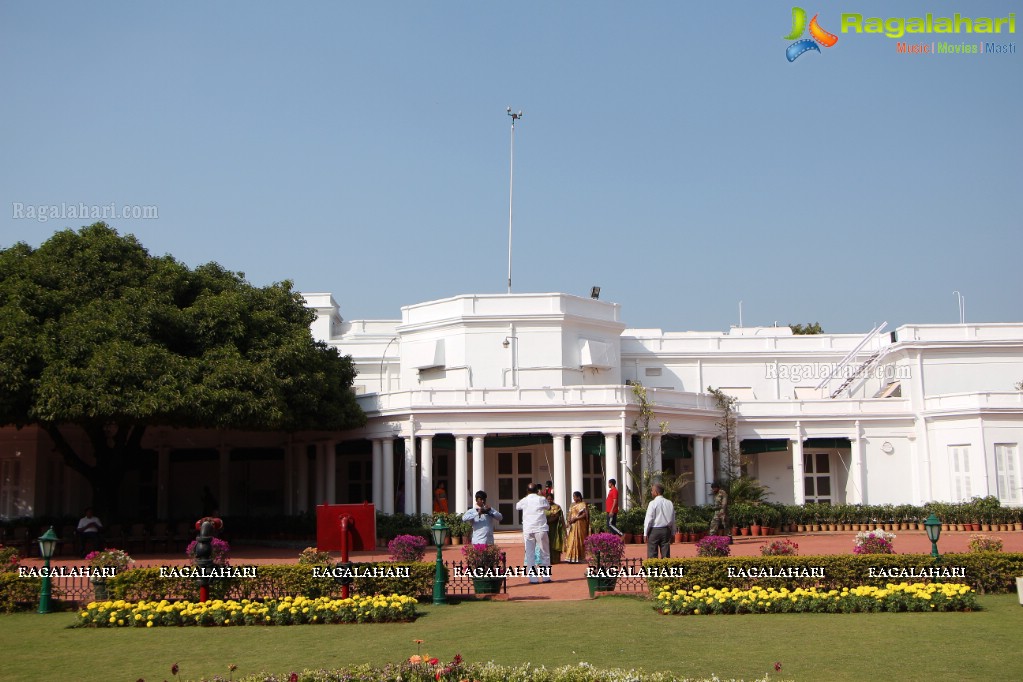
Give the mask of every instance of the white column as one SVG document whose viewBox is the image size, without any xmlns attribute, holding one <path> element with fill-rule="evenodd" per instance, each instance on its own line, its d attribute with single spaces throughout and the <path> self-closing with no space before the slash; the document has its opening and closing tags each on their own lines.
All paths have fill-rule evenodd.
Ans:
<svg viewBox="0 0 1023 682">
<path fill-rule="evenodd" d="M 485 481 L 485 463 L 484 459 L 485 443 L 485 437 L 481 435 L 479 436 L 474 436 L 472 442 L 472 483 L 473 493 L 477 490 L 486 490 Z M 464 512 L 465 510 L 460 508 L 458 511 Z"/>
<path fill-rule="evenodd" d="M 632 442 L 632 436 L 630 431 L 626 430 L 623 433 L 623 445 L 621 473 L 618 479 L 619 499 L 619 505 L 620 511 L 626 511 L 630 506 L 627 491 L 629 487 L 630 478 L 628 473 L 632 466 L 632 457 L 633 453 Z"/>
<path fill-rule="evenodd" d="M 432 446 L 432 436 L 421 436 L 420 471 L 419 513 L 424 514 L 430 514 L 432 510 L 433 480 L 432 475 L 433 467 Z"/>
<path fill-rule="evenodd" d="M 714 466 L 713 437 L 704 437 L 704 448 L 705 480 L 712 483 L 718 479 Z M 705 492 L 705 493 L 709 502 L 709 492 Z"/>
<path fill-rule="evenodd" d="M 552 482 L 555 492 L 555 501 L 564 508 L 568 508 L 558 500 L 564 495 L 569 484 L 566 475 L 566 461 L 565 436 L 562 434 L 552 434 L 552 453 L 553 461 Z"/>
<path fill-rule="evenodd" d="M 382 444 L 378 438 L 371 441 L 372 451 L 372 501 L 376 510 L 383 511 L 384 490 L 383 483 L 383 467 Z"/>
<path fill-rule="evenodd" d="M 382 445 L 383 473 L 383 512 L 392 515 L 395 511 L 394 461 L 394 453 L 393 438 L 389 437 L 383 440 Z"/>
<path fill-rule="evenodd" d="M 572 434 L 570 443 L 571 455 L 570 467 L 571 487 L 573 491 L 577 490 L 582 491 L 583 487 L 583 451 L 582 453 L 583 438 L 582 434 Z M 562 504 L 563 508 L 566 505 Z"/>
<path fill-rule="evenodd" d="M 230 512 L 229 494 L 230 488 L 230 447 L 223 445 L 219 447 L 219 512 L 220 516 L 227 516 Z"/>
<path fill-rule="evenodd" d="M 607 490 L 607 480 L 611 478 L 616 478 L 618 455 L 618 450 L 617 446 L 618 438 L 618 433 L 604 433 L 605 443 L 604 477 L 603 488 Z"/>
<path fill-rule="evenodd" d="M 663 470 L 662 459 L 662 436 L 659 432 L 658 434 L 652 434 L 651 441 L 653 471 L 659 471 Z"/>
<path fill-rule="evenodd" d="M 170 450 L 165 445 L 158 448 L 157 463 L 157 517 L 160 519 L 167 519 L 169 515 L 169 498 L 168 494 L 169 480 L 169 469 L 170 463 L 169 458 Z"/>
<path fill-rule="evenodd" d="M 332 441 L 328 441 L 325 445 L 325 503 L 334 505 L 337 501 L 336 492 L 336 472 L 337 468 L 336 463 L 336 442 Z"/>
<path fill-rule="evenodd" d="M 855 430 L 853 435 L 850 439 L 851 460 L 849 474 L 849 484 L 846 491 L 846 504 L 866 504 L 866 498 L 864 483 L 865 443 L 858 419 L 855 423 Z"/>
<path fill-rule="evenodd" d="M 416 466 L 416 440 L 414 436 L 409 436 L 404 438 L 405 451 L 404 456 L 404 513 L 409 515 L 416 513 L 415 500 L 415 493 L 417 477 L 415 472 Z"/>
<path fill-rule="evenodd" d="M 304 513 L 309 510 L 308 490 L 309 486 L 309 474 L 307 445 L 302 443 L 299 447 L 297 466 L 297 511 Z"/>
<path fill-rule="evenodd" d="M 805 504 L 804 475 L 803 448 L 803 438 L 797 422 L 797 433 L 791 441 L 792 445 L 792 453 L 794 496 L 794 504 L 799 505 Z"/>
<path fill-rule="evenodd" d="M 467 487 L 468 483 L 467 468 L 467 436 L 463 435 L 455 435 L 455 475 L 453 509 L 450 506 L 452 502 L 450 489 L 448 492 L 449 504 L 449 510 L 454 511 L 459 510 L 463 511 L 468 508 L 467 497 Z"/>
<path fill-rule="evenodd" d="M 707 485 L 704 458 L 704 438 L 698 435 L 694 435 L 693 440 L 693 451 L 694 491 L 694 504 L 699 505 L 707 504 Z"/>
</svg>

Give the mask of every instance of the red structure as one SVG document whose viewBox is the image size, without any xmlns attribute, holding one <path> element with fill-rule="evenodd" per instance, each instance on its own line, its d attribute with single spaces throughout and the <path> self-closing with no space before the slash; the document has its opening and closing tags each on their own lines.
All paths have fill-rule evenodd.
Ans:
<svg viewBox="0 0 1023 682">
<path fill-rule="evenodd" d="M 342 540 L 341 519 L 345 516 L 349 517 L 348 528 L 348 551 L 370 551 L 376 548 L 376 511 L 374 505 L 368 502 L 361 504 L 331 505 L 320 505 L 316 506 L 317 518 L 317 549 L 321 551 L 343 551 Z M 342 558 L 347 562 L 347 557 Z"/>
</svg>

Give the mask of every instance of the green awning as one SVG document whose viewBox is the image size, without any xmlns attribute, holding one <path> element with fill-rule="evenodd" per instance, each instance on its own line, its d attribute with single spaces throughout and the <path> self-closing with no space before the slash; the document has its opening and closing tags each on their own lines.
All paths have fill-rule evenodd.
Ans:
<svg viewBox="0 0 1023 682">
<path fill-rule="evenodd" d="M 761 453 L 787 451 L 788 447 L 788 439 L 743 439 L 740 444 L 740 450 L 742 454 L 756 454 Z"/>
<path fill-rule="evenodd" d="M 811 438 L 804 441 L 804 448 L 827 449 L 848 449 L 852 446 L 849 438 Z"/>
</svg>

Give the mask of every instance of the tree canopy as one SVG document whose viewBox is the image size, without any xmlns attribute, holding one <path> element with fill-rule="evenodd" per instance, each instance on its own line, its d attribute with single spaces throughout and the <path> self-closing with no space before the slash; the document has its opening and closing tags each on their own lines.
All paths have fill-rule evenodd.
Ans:
<svg viewBox="0 0 1023 682">
<path fill-rule="evenodd" d="M 274 430 L 340 430 L 364 424 L 365 418 L 350 389 L 356 373 L 350 358 L 311 338 L 310 325 L 315 316 L 287 281 L 260 288 L 213 262 L 191 269 L 170 256 L 152 257 L 133 235 L 122 236 L 102 222 L 81 229 L 58 232 L 36 250 L 21 242 L 0 252 L 0 424 L 37 424 L 51 435 L 67 464 L 91 480 L 96 496 L 114 491 L 105 482 L 116 480 L 138 452 L 146 427 L 157 426 Z M 93 446 L 93 461 L 72 449 L 59 429 L 64 424 L 82 428 Z"/>
</svg>

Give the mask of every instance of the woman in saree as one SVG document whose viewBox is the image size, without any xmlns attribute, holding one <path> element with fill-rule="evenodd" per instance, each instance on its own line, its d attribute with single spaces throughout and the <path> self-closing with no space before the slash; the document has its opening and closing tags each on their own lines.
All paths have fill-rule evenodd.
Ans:
<svg viewBox="0 0 1023 682">
<path fill-rule="evenodd" d="M 589 514 L 587 504 L 583 501 L 581 493 L 577 491 L 573 493 L 573 504 L 569 507 L 568 521 L 569 529 L 565 549 L 565 559 L 567 563 L 579 563 L 585 560 L 585 551 L 584 542 L 589 534 Z"/>
<path fill-rule="evenodd" d="M 554 502 L 554 497 L 553 492 L 548 492 L 546 498 L 550 506 L 545 512 L 549 529 L 549 544 L 551 564 L 560 563 L 561 553 L 565 547 L 566 535 L 566 526 L 564 513 L 562 508 Z"/>
</svg>

